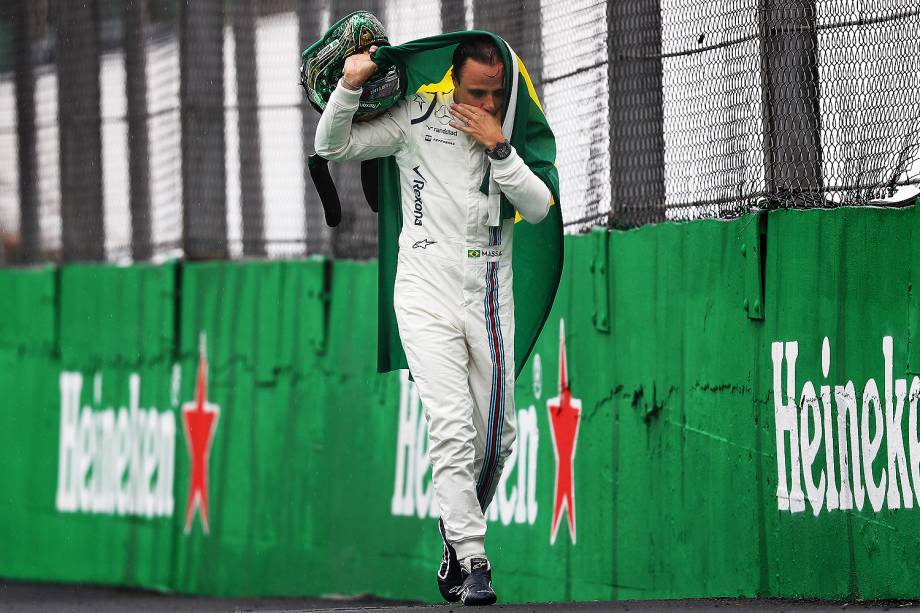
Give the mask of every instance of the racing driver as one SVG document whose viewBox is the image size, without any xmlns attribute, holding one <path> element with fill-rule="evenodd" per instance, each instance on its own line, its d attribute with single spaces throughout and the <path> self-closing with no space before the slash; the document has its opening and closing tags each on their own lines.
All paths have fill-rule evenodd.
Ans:
<svg viewBox="0 0 920 613">
<path fill-rule="evenodd" d="M 511 266 L 514 219 L 497 219 L 480 187 L 490 164 L 494 181 L 525 222 L 539 223 L 547 213 L 551 199 L 550 189 L 524 162 L 503 134 L 501 124 L 504 105 L 504 67 L 498 47 L 491 37 L 482 36 L 459 43 L 452 58 L 452 91 L 410 95 L 370 122 L 352 122 L 365 83 L 377 68 L 367 52 L 346 58 L 343 75 L 319 121 L 315 137 L 316 154 L 331 160 L 364 160 L 394 155 L 399 169 L 402 217 L 394 295 L 395 314 L 409 368 L 418 389 L 429 428 L 429 448 L 433 483 L 442 516 L 439 524 L 445 554 L 438 575 L 439 588 L 446 599 L 470 605 L 496 602 L 485 545 L 486 523 L 484 513 L 492 499 L 514 439 L 514 313 Z"/>
</svg>

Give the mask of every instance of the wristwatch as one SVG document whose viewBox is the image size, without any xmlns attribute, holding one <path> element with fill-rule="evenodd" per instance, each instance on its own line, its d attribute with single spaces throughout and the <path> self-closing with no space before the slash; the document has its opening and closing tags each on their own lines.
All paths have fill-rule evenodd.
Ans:
<svg viewBox="0 0 920 613">
<path fill-rule="evenodd" d="M 512 148 L 507 139 L 496 144 L 494 148 L 485 150 L 487 156 L 492 159 L 498 160 L 502 160 L 506 158 L 512 153 Z"/>
</svg>

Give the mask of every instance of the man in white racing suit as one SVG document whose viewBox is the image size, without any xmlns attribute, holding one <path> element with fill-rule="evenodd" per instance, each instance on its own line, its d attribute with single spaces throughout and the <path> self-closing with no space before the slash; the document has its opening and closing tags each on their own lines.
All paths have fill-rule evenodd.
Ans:
<svg viewBox="0 0 920 613">
<path fill-rule="evenodd" d="M 514 219 L 499 219 L 480 187 L 490 165 L 495 183 L 525 221 L 536 224 L 546 216 L 551 198 L 549 187 L 529 169 L 502 132 L 501 120 L 504 104 L 503 65 L 499 51 L 489 36 L 459 45 L 453 56 L 453 92 L 410 95 L 381 116 L 367 122 L 352 123 L 363 84 L 377 68 L 367 52 L 346 59 L 344 75 L 330 98 L 316 130 L 316 154 L 331 160 L 364 160 L 394 155 L 399 169 L 403 225 L 400 233 L 394 301 L 397 324 L 410 370 L 418 388 L 429 428 L 429 448 L 433 483 L 440 509 L 444 556 L 439 574 L 439 588 L 446 599 L 471 604 L 491 604 L 495 599 L 484 543 L 486 524 L 484 512 L 492 498 L 514 440 L 514 316 L 511 261 Z"/>
</svg>

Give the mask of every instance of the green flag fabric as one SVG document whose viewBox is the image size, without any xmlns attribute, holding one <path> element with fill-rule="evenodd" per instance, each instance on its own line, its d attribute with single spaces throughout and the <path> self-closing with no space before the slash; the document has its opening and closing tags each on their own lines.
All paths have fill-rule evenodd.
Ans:
<svg viewBox="0 0 920 613">
<path fill-rule="evenodd" d="M 532 83 L 522 61 L 514 56 L 501 38 L 491 33 L 480 31 L 465 31 L 424 38 L 401 45 L 380 47 L 371 58 L 382 67 L 397 66 L 406 79 L 406 95 L 422 92 L 446 92 L 452 90 L 451 67 L 454 50 L 462 41 L 484 35 L 493 38 L 501 51 L 504 65 L 506 99 L 516 90 L 516 104 L 511 143 L 527 165 L 548 187 L 552 195 L 552 202 L 546 217 L 538 225 L 522 221 L 504 197 L 502 201 L 503 217 L 516 216 L 512 262 L 514 284 L 516 376 L 521 372 L 549 314 L 561 276 L 563 262 L 562 235 L 558 172 L 555 165 L 556 148 L 555 141 Z M 378 160 L 379 250 L 378 371 L 385 372 L 408 367 L 396 323 L 393 299 L 399 236 L 402 226 L 399 174 L 395 159 L 390 157 Z M 513 88 L 512 79 L 516 71 L 518 78 L 517 88 Z M 511 70 L 515 58 L 518 63 L 518 71 Z M 487 194 L 487 176 L 483 183 L 483 191 Z"/>
</svg>

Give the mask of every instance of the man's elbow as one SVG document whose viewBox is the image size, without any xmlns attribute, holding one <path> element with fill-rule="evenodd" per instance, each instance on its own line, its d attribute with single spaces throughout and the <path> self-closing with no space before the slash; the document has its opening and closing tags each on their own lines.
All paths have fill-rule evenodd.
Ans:
<svg viewBox="0 0 920 613">
<path fill-rule="evenodd" d="M 518 210 L 522 218 L 529 223 L 534 224 L 538 224 L 547 216 L 550 205 L 550 198 L 547 198 L 542 207 L 531 209 L 525 212 Z"/>
<path fill-rule="evenodd" d="M 314 146 L 316 154 L 325 159 L 334 161 L 339 160 L 342 156 L 344 151 L 344 147 L 334 147 L 325 139 L 321 139 L 318 135 L 314 140 Z"/>
</svg>

